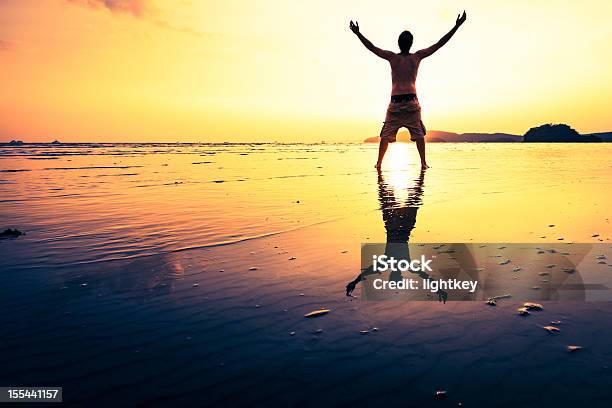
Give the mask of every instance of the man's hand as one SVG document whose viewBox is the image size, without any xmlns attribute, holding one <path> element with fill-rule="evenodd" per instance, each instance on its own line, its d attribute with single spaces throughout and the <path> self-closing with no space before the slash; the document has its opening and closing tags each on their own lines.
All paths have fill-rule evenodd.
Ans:
<svg viewBox="0 0 612 408">
<path fill-rule="evenodd" d="M 463 14 L 459 14 L 456 20 L 456 26 L 458 27 L 462 25 L 466 20 L 466 13 L 464 10 Z"/>
<path fill-rule="evenodd" d="M 435 44 L 427 48 L 420 50 L 415 53 L 418 57 L 422 59 L 427 57 L 431 55 L 447 43 L 450 39 L 456 32 L 461 25 L 467 20 L 466 14 L 465 10 L 463 13 L 458 15 L 455 26 Z"/>
<path fill-rule="evenodd" d="M 359 32 L 359 26 L 357 21 L 353 22 L 351 19 L 350 24 L 350 29 L 354 34 L 358 34 Z"/>
</svg>

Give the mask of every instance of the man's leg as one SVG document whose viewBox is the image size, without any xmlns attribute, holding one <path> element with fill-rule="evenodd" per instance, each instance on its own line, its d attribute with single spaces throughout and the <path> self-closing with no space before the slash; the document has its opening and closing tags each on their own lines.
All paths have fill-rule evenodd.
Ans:
<svg viewBox="0 0 612 408">
<path fill-rule="evenodd" d="M 421 164 L 421 169 L 425 169 L 429 167 L 426 162 L 425 149 L 425 142 L 424 138 L 420 138 L 416 140 L 416 142 L 417 148 L 420 156 Z"/>
<path fill-rule="evenodd" d="M 385 154 L 388 147 L 389 141 L 385 138 L 381 138 L 379 146 L 379 150 L 378 159 L 377 163 L 375 167 L 380 170 L 382 162 L 383 159 Z"/>
</svg>

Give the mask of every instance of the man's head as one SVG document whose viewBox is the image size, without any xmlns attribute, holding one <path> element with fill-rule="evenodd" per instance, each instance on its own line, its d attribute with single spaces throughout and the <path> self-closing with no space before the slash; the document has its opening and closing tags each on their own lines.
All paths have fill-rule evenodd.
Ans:
<svg viewBox="0 0 612 408">
<path fill-rule="evenodd" d="M 405 54 L 409 53 L 409 51 L 413 43 L 413 35 L 408 31 L 403 31 L 400 35 L 398 39 L 398 43 L 401 53 Z"/>
</svg>

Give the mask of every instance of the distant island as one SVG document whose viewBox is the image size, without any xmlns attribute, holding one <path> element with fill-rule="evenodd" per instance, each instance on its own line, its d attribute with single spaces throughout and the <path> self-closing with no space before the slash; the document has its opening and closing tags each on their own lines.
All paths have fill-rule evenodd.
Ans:
<svg viewBox="0 0 612 408">
<path fill-rule="evenodd" d="M 524 135 L 518 135 L 503 133 L 458 133 L 435 130 L 428 131 L 425 138 L 427 142 L 448 142 L 452 143 L 487 142 L 497 142 L 501 143 L 518 142 L 612 142 L 612 132 L 607 132 L 587 134 L 580 134 L 568 125 L 564 124 L 547 124 L 529 129 Z M 409 131 L 399 131 L 397 137 L 397 142 L 410 142 L 410 136 Z M 379 143 L 380 137 L 371 137 L 364 140 L 364 143 Z"/>
<path fill-rule="evenodd" d="M 508 134 L 504 133 L 458 133 L 435 130 L 429 130 L 425 136 L 426 142 L 449 142 L 453 143 L 470 142 L 523 142 L 523 137 L 519 135 Z M 408 131 L 399 131 L 397 137 L 397 142 L 410 142 L 410 135 Z M 371 137 L 364 140 L 365 143 L 378 143 L 381 139 L 378 137 Z"/>
<path fill-rule="evenodd" d="M 555 142 L 602 142 L 602 138 L 592 135 L 582 135 L 568 125 L 564 124 L 547 124 L 532 128 L 526 132 L 523 138 L 523 142 L 548 142 L 546 143 Z"/>
</svg>

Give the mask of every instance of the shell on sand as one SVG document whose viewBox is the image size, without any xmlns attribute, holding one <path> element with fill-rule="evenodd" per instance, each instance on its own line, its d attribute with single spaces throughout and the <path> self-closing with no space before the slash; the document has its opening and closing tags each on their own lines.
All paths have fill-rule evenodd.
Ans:
<svg viewBox="0 0 612 408">
<path fill-rule="evenodd" d="M 512 270 L 513 272 L 517 272 L 522 270 L 523 269 L 519 266 L 515 266 Z"/>
<path fill-rule="evenodd" d="M 557 265 L 553 264 L 550 264 L 546 265 L 546 268 L 553 268 Z"/>
<path fill-rule="evenodd" d="M 582 346 L 574 345 L 569 345 L 568 344 L 567 349 L 569 352 L 573 352 L 581 350 L 583 348 Z"/>
<path fill-rule="evenodd" d="M 568 273 L 574 273 L 575 271 L 575 269 L 573 268 L 562 268 L 562 271 Z"/>
<path fill-rule="evenodd" d="M 304 317 L 309 318 L 311 318 L 321 316 L 326 314 L 330 312 L 332 310 L 328 309 L 319 309 L 321 310 L 316 310 L 311 312 L 304 315 Z"/>
<path fill-rule="evenodd" d="M 501 261 L 500 260 L 499 265 L 505 265 L 511 262 L 510 261 L 509 259 L 506 260 Z"/>
<path fill-rule="evenodd" d="M 435 397 L 438 399 L 445 399 L 447 396 L 447 391 L 445 390 L 437 390 L 435 394 Z"/>
<path fill-rule="evenodd" d="M 259 269 L 258 267 L 251 267 L 250 266 L 249 271 L 255 271 Z"/>
<path fill-rule="evenodd" d="M 517 309 L 519 315 L 524 316 L 526 316 L 530 314 L 530 313 L 526 307 L 521 307 Z"/>
<path fill-rule="evenodd" d="M 488 305 L 492 306 L 496 306 L 496 300 L 493 298 L 489 298 L 486 303 Z"/>
<path fill-rule="evenodd" d="M 538 303 L 528 302 L 524 303 L 522 306 L 528 310 L 541 310 L 543 309 L 543 305 Z"/>
<path fill-rule="evenodd" d="M 497 295 L 490 298 L 491 299 L 496 300 L 510 298 L 513 296 L 510 294 L 503 294 L 501 295 Z"/>
<path fill-rule="evenodd" d="M 560 332 L 560 329 L 558 327 L 554 326 L 543 326 L 542 328 L 546 330 L 550 333 L 555 333 Z"/>
</svg>

